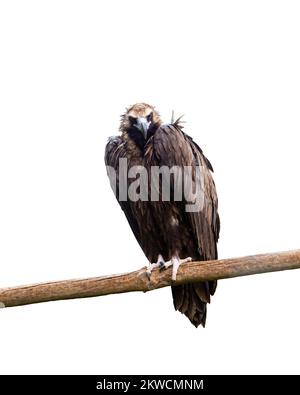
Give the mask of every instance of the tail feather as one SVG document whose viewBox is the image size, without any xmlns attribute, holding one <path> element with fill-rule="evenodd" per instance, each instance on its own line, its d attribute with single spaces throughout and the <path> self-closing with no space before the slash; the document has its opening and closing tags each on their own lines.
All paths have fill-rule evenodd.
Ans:
<svg viewBox="0 0 300 395">
<path fill-rule="evenodd" d="M 209 282 L 202 282 L 190 284 L 186 284 L 177 286 L 172 286 L 173 301 L 175 309 L 186 315 L 187 317 L 196 328 L 200 325 L 205 326 L 207 311 L 207 303 L 210 303 L 210 296 L 215 292 L 216 286 L 216 281 L 211 281 Z"/>
</svg>

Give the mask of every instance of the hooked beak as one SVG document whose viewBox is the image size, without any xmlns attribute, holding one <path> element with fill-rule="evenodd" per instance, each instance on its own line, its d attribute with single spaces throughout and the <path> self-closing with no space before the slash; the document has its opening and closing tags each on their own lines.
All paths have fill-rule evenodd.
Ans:
<svg viewBox="0 0 300 395">
<path fill-rule="evenodd" d="M 137 118 L 136 124 L 134 126 L 142 133 L 145 140 L 147 140 L 147 134 L 150 123 L 151 122 L 148 122 L 146 118 L 140 117 L 142 118 Z"/>
</svg>

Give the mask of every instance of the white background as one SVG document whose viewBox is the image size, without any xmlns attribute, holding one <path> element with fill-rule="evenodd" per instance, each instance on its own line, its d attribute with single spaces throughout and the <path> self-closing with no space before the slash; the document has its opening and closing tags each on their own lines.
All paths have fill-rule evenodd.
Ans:
<svg viewBox="0 0 300 395">
<path fill-rule="evenodd" d="M 165 121 L 169 121 L 173 108 L 178 115 L 185 114 L 186 131 L 194 137 L 214 165 L 222 225 L 219 252 L 221 258 L 299 248 L 300 192 L 299 180 L 300 86 L 300 6 L 298 1 L 111 1 L 52 1 L 1 1 L 0 9 L 0 287 L 52 280 L 93 276 L 134 270 L 146 264 L 146 260 L 134 238 L 109 186 L 103 162 L 103 153 L 107 137 L 117 133 L 119 117 L 127 105 L 143 100 L 155 105 Z M 94 374 L 209 373 L 299 373 L 300 289 L 300 270 L 220 281 L 208 313 L 207 328 L 195 329 L 186 318 L 173 310 L 170 288 L 144 294 L 125 294 L 82 300 L 64 301 L 0 310 L 0 373 L 85 373 Z"/>
</svg>

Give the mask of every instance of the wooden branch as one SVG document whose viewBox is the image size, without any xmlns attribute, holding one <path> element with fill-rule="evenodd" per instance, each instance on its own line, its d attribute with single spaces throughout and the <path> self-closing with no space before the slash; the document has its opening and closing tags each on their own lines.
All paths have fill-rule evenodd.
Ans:
<svg viewBox="0 0 300 395">
<path fill-rule="evenodd" d="M 154 270 L 149 281 L 145 268 L 130 273 L 83 279 L 52 282 L 0 289 L 0 307 L 10 307 L 36 303 L 49 301 L 99 296 L 126 292 L 141 291 L 145 292 L 167 286 L 199 281 L 223 279 L 262 273 L 294 269 L 300 268 L 300 250 L 269 254 L 265 254 L 229 259 L 186 263 L 180 266 L 175 283 L 171 279 L 171 268 L 164 271 Z"/>
</svg>

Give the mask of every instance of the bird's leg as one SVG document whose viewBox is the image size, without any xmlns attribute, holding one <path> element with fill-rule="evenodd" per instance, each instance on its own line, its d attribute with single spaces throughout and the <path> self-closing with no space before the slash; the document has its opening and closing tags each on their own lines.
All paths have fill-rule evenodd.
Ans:
<svg viewBox="0 0 300 395">
<path fill-rule="evenodd" d="M 164 265 L 159 267 L 161 267 L 161 270 L 169 267 L 172 266 L 172 280 L 175 281 L 176 279 L 177 273 L 179 266 L 183 263 L 192 261 L 192 258 L 190 257 L 186 257 L 188 258 L 181 259 L 177 256 L 173 256 L 170 261 L 164 262 Z"/>
<path fill-rule="evenodd" d="M 161 254 L 159 254 L 157 260 L 157 262 L 153 263 L 148 264 L 147 273 L 149 280 L 151 275 L 152 270 L 158 267 L 162 267 L 166 264 L 165 263 L 164 259 Z"/>
</svg>

